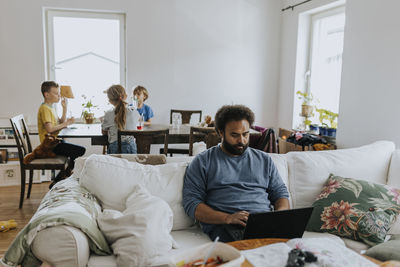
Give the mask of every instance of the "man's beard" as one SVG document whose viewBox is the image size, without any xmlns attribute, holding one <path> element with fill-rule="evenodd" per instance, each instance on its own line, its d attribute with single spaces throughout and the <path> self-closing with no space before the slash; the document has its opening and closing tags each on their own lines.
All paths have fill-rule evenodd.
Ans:
<svg viewBox="0 0 400 267">
<path fill-rule="evenodd" d="M 239 144 L 233 145 L 228 143 L 224 137 L 222 144 L 224 149 L 229 153 L 233 155 L 241 155 L 245 152 L 249 145 L 248 143 L 246 144 Z"/>
</svg>

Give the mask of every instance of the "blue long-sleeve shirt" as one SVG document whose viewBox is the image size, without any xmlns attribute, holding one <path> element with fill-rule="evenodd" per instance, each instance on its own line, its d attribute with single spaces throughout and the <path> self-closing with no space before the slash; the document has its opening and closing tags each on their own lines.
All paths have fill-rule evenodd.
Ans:
<svg viewBox="0 0 400 267">
<path fill-rule="evenodd" d="M 186 171 L 183 188 L 183 206 L 185 211 L 191 218 L 195 219 L 195 210 L 199 203 L 204 203 L 216 210 L 232 214 L 238 211 L 245 210 L 251 213 L 264 212 L 272 210 L 270 206 L 279 198 L 288 198 L 289 196 L 287 189 L 280 176 L 272 160 L 268 154 L 262 151 L 249 148 L 241 155 L 236 157 L 230 156 L 224 153 L 220 146 L 215 146 L 200 154 L 191 162 Z M 214 226 L 210 224 L 201 223 L 204 232 L 208 233 L 212 230 Z"/>
</svg>

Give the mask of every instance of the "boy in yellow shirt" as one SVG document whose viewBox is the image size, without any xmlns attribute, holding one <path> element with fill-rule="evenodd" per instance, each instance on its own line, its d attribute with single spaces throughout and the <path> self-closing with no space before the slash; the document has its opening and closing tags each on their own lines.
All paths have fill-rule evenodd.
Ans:
<svg viewBox="0 0 400 267">
<path fill-rule="evenodd" d="M 73 118 L 66 119 L 67 109 L 67 103 L 65 98 L 62 99 L 61 103 L 63 111 L 61 118 L 57 118 L 56 112 L 53 106 L 54 103 L 58 103 L 60 99 L 59 85 L 53 81 L 44 81 L 41 86 L 41 91 L 44 98 L 44 103 L 42 103 L 38 111 L 38 130 L 40 142 L 43 142 L 45 135 L 49 133 L 57 136 L 60 130 L 75 122 Z M 60 172 L 55 178 L 50 186 L 50 188 L 56 183 L 66 177 L 67 173 L 70 173 L 74 166 L 74 160 L 78 157 L 82 156 L 85 152 L 85 148 L 81 146 L 68 143 L 61 141 L 52 151 L 57 155 L 65 156 L 71 158 L 66 172 Z"/>
</svg>

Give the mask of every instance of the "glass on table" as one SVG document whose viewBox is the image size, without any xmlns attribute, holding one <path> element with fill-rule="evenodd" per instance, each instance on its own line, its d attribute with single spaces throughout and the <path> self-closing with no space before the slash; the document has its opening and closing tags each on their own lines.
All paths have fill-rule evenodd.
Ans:
<svg viewBox="0 0 400 267">
<path fill-rule="evenodd" d="M 137 126 L 137 130 L 142 130 L 144 125 L 144 122 L 143 115 L 140 115 L 140 116 L 137 123 L 136 128 Z"/>
</svg>

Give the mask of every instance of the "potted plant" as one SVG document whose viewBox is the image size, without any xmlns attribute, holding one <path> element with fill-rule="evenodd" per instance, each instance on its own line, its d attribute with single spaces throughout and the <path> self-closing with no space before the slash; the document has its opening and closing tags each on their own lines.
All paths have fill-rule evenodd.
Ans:
<svg viewBox="0 0 400 267">
<path fill-rule="evenodd" d="M 82 95 L 83 100 L 84 98 L 84 103 L 82 103 L 83 110 L 82 111 L 81 117 L 84 118 L 86 123 L 89 124 L 93 123 L 95 119 L 94 114 L 92 111 L 92 109 L 98 107 L 94 105 L 93 105 L 91 97 L 88 101 L 88 98 L 84 95 Z"/>
<path fill-rule="evenodd" d="M 302 100 L 302 107 L 301 116 L 306 117 L 310 117 L 312 116 L 313 108 L 311 105 L 311 101 L 313 100 L 313 97 L 311 93 L 310 93 L 298 91 L 295 93 L 298 95 L 298 99 Z M 311 123 L 311 121 L 308 122 Z"/>
<path fill-rule="evenodd" d="M 327 136 L 336 137 L 336 133 L 337 123 L 338 113 L 333 112 L 325 109 L 320 109 L 316 108 L 316 110 L 319 114 L 319 120 L 322 126 L 321 128 L 320 126 L 320 134 L 323 135 Z M 329 126 L 328 124 L 327 122 L 329 122 Z"/>
</svg>

